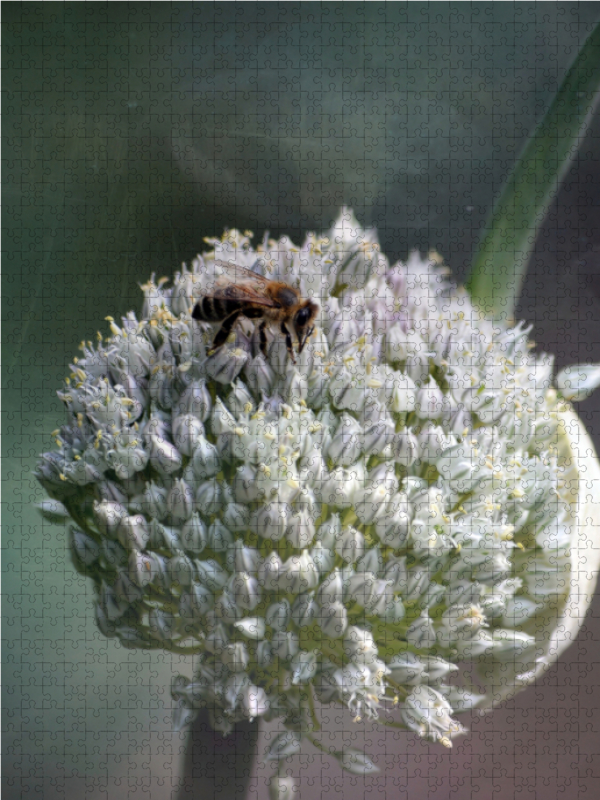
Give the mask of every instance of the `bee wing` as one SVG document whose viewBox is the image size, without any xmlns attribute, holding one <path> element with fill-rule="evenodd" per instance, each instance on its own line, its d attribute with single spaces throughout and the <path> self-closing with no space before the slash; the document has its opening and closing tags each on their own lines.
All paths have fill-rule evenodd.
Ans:
<svg viewBox="0 0 600 800">
<path fill-rule="evenodd" d="M 204 295 L 208 297 L 224 298 L 241 302 L 249 302 L 266 307 L 278 307 L 274 301 L 266 295 L 265 291 L 270 281 L 257 273 L 235 264 L 217 260 L 210 265 L 204 280 Z"/>
<path fill-rule="evenodd" d="M 241 302 L 245 302 L 266 307 L 279 308 L 278 304 L 260 292 L 255 291 L 251 286 L 238 284 L 234 285 L 231 284 L 217 289 L 212 296 L 213 297 Z"/>
<path fill-rule="evenodd" d="M 206 276 L 211 278 L 214 282 L 214 287 L 218 288 L 232 284 L 237 285 L 247 285 L 253 287 L 257 292 L 264 291 L 269 282 L 269 280 L 255 272 L 233 263 L 217 260 L 207 268 L 212 274 Z"/>
</svg>

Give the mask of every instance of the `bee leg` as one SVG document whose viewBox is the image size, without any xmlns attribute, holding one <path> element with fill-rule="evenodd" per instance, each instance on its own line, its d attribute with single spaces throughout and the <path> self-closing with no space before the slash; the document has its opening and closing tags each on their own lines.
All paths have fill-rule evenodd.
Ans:
<svg viewBox="0 0 600 800">
<path fill-rule="evenodd" d="M 229 315 L 223 320 L 222 324 L 213 341 L 211 352 L 212 352 L 220 347 L 225 343 L 231 332 L 237 320 L 241 314 L 241 310 L 238 310 Z"/>
<path fill-rule="evenodd" d="M 308 340 L 311 336 L 314 331 L 314 326 L 310 328 L 310 329 L 302 341 L 301 345 L 299 347 L 299 351 L 298 349 L 299 354 L 301 353 Z"/>
<path fill-rule="evenodd" d="M 285 337 L 286 345 L 289 356 L 295 365 L 296 362 L 293 351 L 293 345 L 290 333 L 285 324 L 285 322 L 281 322 L 281 331 Z"/>
<path fill-rule="evenodd" d="M 259 329 L 260 349 L 266 360 L 267 357 L 267 348 L 266 325 L 266 321 L 264 321 L 260 324 Z"/>
</svg>

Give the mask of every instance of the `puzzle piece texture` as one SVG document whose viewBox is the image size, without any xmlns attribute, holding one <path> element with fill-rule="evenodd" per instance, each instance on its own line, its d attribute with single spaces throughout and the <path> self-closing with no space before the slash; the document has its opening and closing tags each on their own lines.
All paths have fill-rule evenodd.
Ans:
<svg viewBox="0 0 600 800">
<path fill-rule="evenodd" d="M 3 795 L 8 798 L 265 798 L 277 790 L 279 797 L 510 798 L 595 796 L 600 791 L 598 709 L 599 605 L 594 593 L 598 562 L 600 393 L 559 414 L 549 387 L 553 366 L 600 362 L 599 117 L 595 114 L 537 240 L 516 317 L 534 325 L 508 329 L 477 318 L 466 297 L 447 288 L 464 278 L 484 220 L 512 166 L 600 14 L 598 5 L 376 3 L 4 4 L 3 493 Z"/>
</svg>

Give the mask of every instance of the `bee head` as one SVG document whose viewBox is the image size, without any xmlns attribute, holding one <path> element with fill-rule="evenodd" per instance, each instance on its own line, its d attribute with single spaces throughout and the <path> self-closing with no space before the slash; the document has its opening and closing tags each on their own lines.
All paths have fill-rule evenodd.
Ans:
<svg viewBox="0 0 600 800">
<path fill-rule="evenodd" d="M 293 321 L 296 334 L 298 341 L 298 353 L 301 353 L 308 338 L 314 329 L 313 323 L 318 311 L 318 305 L 307 299 L 302 305 L 295 315 Z"/>
</svg>

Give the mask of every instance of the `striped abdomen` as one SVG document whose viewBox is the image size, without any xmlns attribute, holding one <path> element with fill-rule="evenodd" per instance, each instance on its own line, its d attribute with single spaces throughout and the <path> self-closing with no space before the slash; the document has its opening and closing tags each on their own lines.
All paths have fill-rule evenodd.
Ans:
<svg viewBox="0 0 600 800">
<path fill-rule="evenodd" d="M 215 297 L 203 297 L 195 306 L 192 313 L 192 317 L 197 320 L 207 322 L 218 322 L 223 320 L 231 314 L 243 308 L 244 304 L 238 300 Z"/>
</svg>

